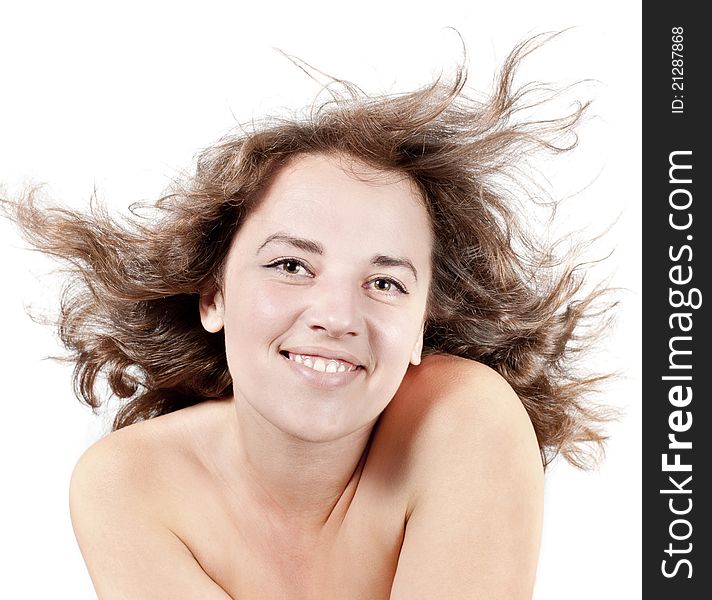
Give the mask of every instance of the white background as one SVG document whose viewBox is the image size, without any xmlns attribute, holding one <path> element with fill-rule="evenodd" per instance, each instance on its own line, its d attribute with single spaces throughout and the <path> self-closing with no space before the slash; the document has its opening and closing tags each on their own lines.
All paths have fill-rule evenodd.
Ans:
<svg viewBox="0 0 712 600">
<path fill-rule="evenodd" d="M 471 2 L 440 0 L 423 6 L 413 2 L 296 2 L 289 4 L 221 2 L 98 3 L 66 1 L 60 3 L 28 1 L 0 9 L 0 184 L 10 196 L 28 183 L 47 182 L 47 192 L 57 201 L 85 207 L 95 185 L 109 205 L 123 210 L 131 201 L 156 197 L 178 170 L 190 167 L 193 155 L 236 124 L 283 106 L 298 108 L 311 100 L 318 87 L 273 49 L 280 48 L 333 75 L 356 82 L 369 92 L 404 90 L 427 83 L 442 69 L 450 70 L 462 56 L 459 38 L 445 27 L 454 26 L 465 38 L 473 87 L 488 87 L 495 67 L 516 43 L 532 33 L 577 27 L 527 60 L 521 77 L 567 83 L 586 78 L 598 81 L 581 89 L 595 98 L 594 118 L 583 128 L 579 159 L 547 171 L 557 190 L 565 195 L 584 188 L 562 211 L 571 229 L 590 224 L 595 232 L 618 219 L 599 247 L 602 254 L 615 249 L 605 268 L 614 285 L 623 287 L 619 319 L 594 367 L 622 370 L 623 377 L 607 388 L 604 400 L 627 411 L 622 421 L 611 427 L 606 463 L 595 473 L 579 473 L 560 460 L 547 473 L 545 524 L 535 597 L 539 600 L 633 599 L 641 597 L 640 424 L 640 154 L 640 7 L 638 2 Z M 96 597 L 71 531 L 67 502 L 68 477 L 79 454 L 103 432 L 104 423 L 72 397 L 69 366 L 42 359 L 60 350 L 50 329 L 31 323 L 24 310 L 29 305 L 52 307 L 56 288 L 44 275 L 52 264 L 27 250 L 10 226 L 3 221 L 0 225 L 0 314 L 2 318 L 0 454 L 2 461 L 0 596 L 9 598 Z"/>
</svg>

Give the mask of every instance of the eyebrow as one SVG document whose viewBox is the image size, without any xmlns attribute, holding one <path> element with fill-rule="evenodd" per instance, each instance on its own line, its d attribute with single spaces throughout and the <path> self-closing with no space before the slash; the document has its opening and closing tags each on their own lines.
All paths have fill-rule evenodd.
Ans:
<svg viewBox="0 0 712 600">
<path fill-rule="evenodd" d="M 416 281 L 418 280 L 417 271 L 412 262 L 406 258 L 400 258 L 383 255 L 376 255 L 371 260 L 371 264 L 378 266 L 389 267 L 402 267 L 411 271 Z"/>
<path fill-rule="evenodd" d="M 324 248 L 320 243 L 303 238 L 281 233 L 276 233 L 267 237 L 265 241 L 258 247 L 256 254 L 259 253 L 265 246 L 274 241 L 286 243 L 304 251 L 316 254 L 323 255 L 324 253 Z"/>
<path fill-rule="evenodd" d="M 304 251 L 320 255 L 324 255 L 324 249 L 323 245 L 315 241 L 282 233 L 276 233 L 267 237 L 257 250 L 257 255 L 264 247 L 273 242 L 282 242 Z M 405 268 L 411 271 L 416 281 L 418 281 L 417 270 L 410 259 L 403 257 L 394 257 L 380 254 L 372 257 L 370 264 L 377 266 L 388 267 L 400 267 Z"/>
</svg>

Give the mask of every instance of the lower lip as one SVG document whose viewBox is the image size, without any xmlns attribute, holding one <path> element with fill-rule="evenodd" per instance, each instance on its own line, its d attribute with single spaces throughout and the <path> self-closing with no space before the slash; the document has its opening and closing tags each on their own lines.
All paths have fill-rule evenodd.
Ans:
<svg viewBox="0 0 712 600">
<path fill-rule="evenodd" d="M 318 371 L 291 360 L 280 353 L 280 357 L 289 364 L 296 374 L 304 379 L 311 386 L 323 389 L 333 389 L 347 385 L 353 381 L 363 370 L 362 366 L 353 371 L 329 373 Z"/>
</svg>

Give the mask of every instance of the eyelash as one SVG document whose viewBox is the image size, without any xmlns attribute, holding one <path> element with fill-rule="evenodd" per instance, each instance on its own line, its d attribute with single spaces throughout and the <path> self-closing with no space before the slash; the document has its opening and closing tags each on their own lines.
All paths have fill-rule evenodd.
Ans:
<svg viewBox="0 0 712 600">
<path fill-rule="evenodd" d="M 281 275 L 285 277 L 291 277 L 300 276 L 297 274 L 288 272 L 283 268 L 278 268 L 291 262 L 306 270 L 309 274 L 309 277 L 313 277 L 313 275 L 306 265 L 300 260 L 295 258 L 285 257 L 263 266 L 273 269 Z M 398 292 L 402 294 L 407 294 L 409 293 L 403 285 L 398 281 L 389 277 L 377 277 L 371 280 L 371 283 L 377 281 L 384 281 L 395 287 Z M 388 293 L 386 290 L 376 290 Z"/>
</svg>

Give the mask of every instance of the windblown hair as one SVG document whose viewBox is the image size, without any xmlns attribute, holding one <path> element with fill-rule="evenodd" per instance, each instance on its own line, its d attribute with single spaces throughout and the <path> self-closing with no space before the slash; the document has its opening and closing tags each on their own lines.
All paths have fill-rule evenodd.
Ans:
<svg viewBox="0 0 712 600">
<path fill-rule="evenodd" d="M 426 87 L 407 94 L 368 96 L 351 84 L 334 79 L 327 89 L 331 96 L 291 119 L 275 118 L 244 126 L 200 154 L 194 174 L 177 183 L 145 214 L 133 206 L 131 218 L 115 219 L 99 204 L 86 214 L 38 203 L 36 189 L 3 206 L 35 247 L 70 263 L 69 276 L 62 298 L 58 332 L 74 363 L 75 394 L 96 410 L 105 399 L 99 383 L 105 379 L 113 395 L 123 400 L 112 427 L 116 429 L 210 399 L 229 396 L 232 386 L 222 334 L 209 334 L 202 328 L 198 307 L 200 293 L 219 285 L 230 241 L 272 177 L 285 164 L 299 155 L 318 153 L 345 155 L 374 167 L 411 178 L 428 207 L 434 233 L 433 272 L 425 331 L 425 353 L 447 353 L 479 361 L 498 371 L 516 391 L 533 422 L 545 466 L 558 452 L 573 464 L 584 468 L 605 439 L 600 429 L 608 414 L 591 401 L 591 393 L 603 377 L 579 374 L 576 358 L 595 332 L 591 322 L 605 323 L 609 310 L 596 308 L 604 289 L 583 292 L 584 277 L 573 256 L 557 257 L 557 245 L 539 238 L 525 226 L 522 207 L 534 200 L 522 190 L 523 162 L 538 152 L 563 153 L 576 146 L 575 131 L 589 104 L 579 102 L 562 118 L 534 119 L 530 116 L 557 93 L 539 83 L 514 87 L 514 74 L 520 61 L 547 38 L 539 36 L 518 45 L 508 57 L 490 95 L 477 100 L 467 96 L 465 68 L 459 68 L 450 82 L 440 79 Z"/>
</svg>

